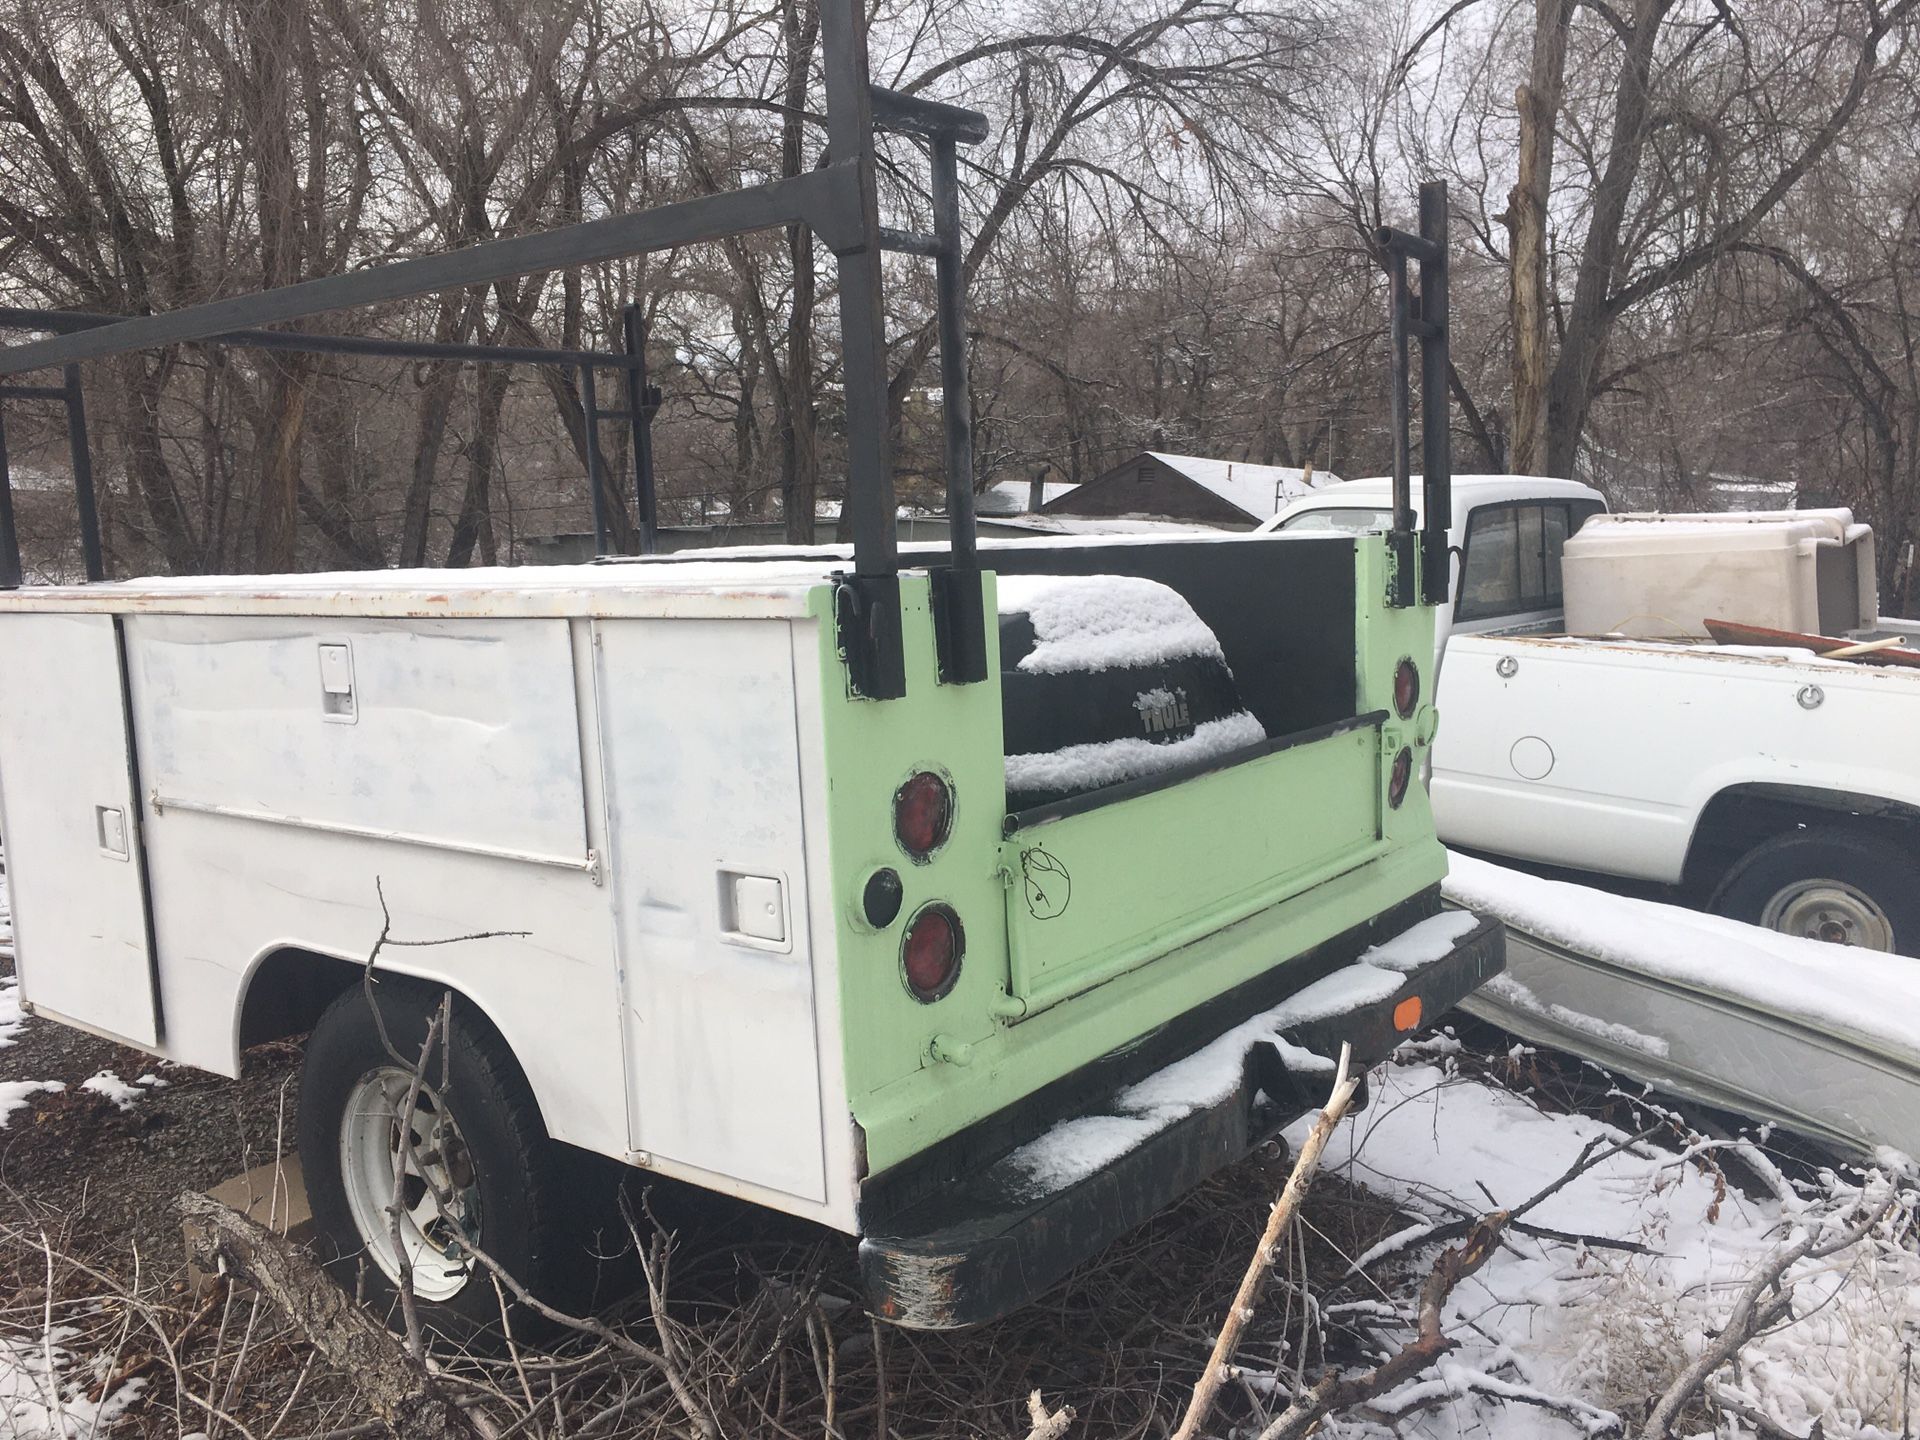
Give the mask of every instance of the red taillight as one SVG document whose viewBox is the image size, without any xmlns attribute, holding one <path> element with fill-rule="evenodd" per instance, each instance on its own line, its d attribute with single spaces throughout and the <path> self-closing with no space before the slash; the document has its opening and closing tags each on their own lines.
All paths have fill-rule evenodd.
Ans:
<svg viewBox="0 0 1920 1440">
<path fill-rule="evenodd" d="M 1404 658 L 1398 663 L 1394 678 L 1394 706 L 1401 719 L 1411 719 L 1420 698 L 1420 678 L 1418 670 L 1412 659 Z"/>
<path fill-rule="evenodd" d="M 903 849 L 916 860 L 924 859 L 947 839 L 953 814 L 953 796 L 950 786 L 940 775 L 923 771 L 913 775 L 897 790 L 894 799 L 894 821 L 896 838 Z"/>
<path fill-rule="evenodd" d="M 904 977 L 910 992 L 921 1002 L 935 1001 L 949 992 L 957 980 L 963 951 L 963 932 L 957 915 L 947 906 L 935 903 L 924 907 L 914 916 L 905 933 L 901 952 Z"/>
<path fill-rule="evenodd" d="M 1392 766 L 1387 793 L 1388 804 L 1396 809 L 1403 803 L 1411 780 L 1413 764 L 1413 756 L 1411 748 L 1403 748 L 1396 756 Z"/>
</svg>

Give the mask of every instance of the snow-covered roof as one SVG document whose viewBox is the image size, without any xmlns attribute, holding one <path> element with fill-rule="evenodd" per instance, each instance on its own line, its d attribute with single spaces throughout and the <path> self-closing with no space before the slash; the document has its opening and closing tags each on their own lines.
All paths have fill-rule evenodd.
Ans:
<svg viewBox="0 0 1920 1440">
<path fill-rule="evenodd" d="M 1314 493 L 1320 486 L 1308 483 L 1304 469 L 1149 451 L 1145 453 L 1255 519 L 1269 518 L 1289 499 Z M 1339 483 L 1338 475 L 1324 475 L 1325 483 Z"/>
<path fill-rule="evenodd" d="M 976 496 L 976 513 L 980 515 L 1019 515 L 1028 513 L 1032 487 L 1026 481 L 1010 480 L 997 482 L 980 491 Z M 1049 503 L 1077 488 L 1076 482 L 1043 482 L 1042 504 Z"/>
<path fill-rule="evenodd" d="M 1197 533 L 1221 533 L 1221 528 L 1196 521 L 1171 520 L 1163 517 L 1138 514 L 1115 516 L 1087 515 L 1054 512 L 1039 514 L 1025 514 L 1014 517 L 993 517 L 995 525 L 1004 529 L 1026 530 L 1038 535 L 1191 535 Z"/>
</svg>

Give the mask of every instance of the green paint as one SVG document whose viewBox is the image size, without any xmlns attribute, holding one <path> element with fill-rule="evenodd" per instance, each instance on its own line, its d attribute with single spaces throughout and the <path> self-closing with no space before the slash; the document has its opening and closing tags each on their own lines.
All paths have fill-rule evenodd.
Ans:
<svg viewBox="0 0 1920 1440">
<path fill-rule="evenodd" d="M 959 688 L 938 685 L 925 577 L 902 576 L 908 695 L 883 704 L 850 698 L 834 643 L 829 591 L 818 592 L 832 867 L 835 885 L 848 1104 L 865 1132 L 870 1171 L 877 1173 L 1221 992 L 1343 932 L 1439 880 L 1446 866 L 1419 783 L 1397 811 L 1384 801 L 1393 755 L 1416 742 L 1419 716 L 1316 740 L 1154 792 L 1034 826 L 1003 840 L 1004 779 L 996 625 L 989 621 L 989 681 Z M 1358 713 L 1390 709 L 1393 671 L 1402 656 L 1432 656 L 1432 611 L 1387 609 L 1385 542 L 1374 536 L 1356 543 Z M 932 1005 L 915 1000 L 902 980 L 898 948 L 909 917 L 933 899 L 953 905 L 966 931 L 965 962 L 954 990 Z M 926 864 L 911 864 L 892 839 L 891 798 L 901 781 L 921 767 L 945 771 L 958 796 L 952 837 Z M 878 934 L 860 921 L 856 902 L 864 879 L 878 865 L 893 865 L 906 885 L 901 918 Z M 987 615 L 997 613 L 988 576 Z"/>
</svg>

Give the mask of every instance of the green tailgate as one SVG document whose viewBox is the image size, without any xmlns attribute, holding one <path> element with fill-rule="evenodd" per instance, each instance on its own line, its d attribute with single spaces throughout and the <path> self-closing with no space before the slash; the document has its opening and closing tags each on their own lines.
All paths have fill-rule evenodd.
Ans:
<svg viewBox="0 0 1920 1440">
<path fill-rule="evenodd" d="M 1389 717 L 1393 669 L 1402 657 L 1432 656 L 1432 610 L 1385 608 L 1387 558 L 1379 536 L 1354 541 L 1357 720 L 1275 741 L 1236 763 L 1168 783 L 1028 812 L 1007 828 L 994 578 L 985 575 L 989 677 L 976 685 L 939 684 L 926 576 L 907 572 L 900 577 L 908 695 L 879 704 L 848 695 L 828 586 L 815 596 L 823 697 L 822 723 L 846 1102 L 864 1140 L 868 1173 L 877 1174 L 1204 1002 L 1382 913 L 1440 879 L 1446 865 L 1418 782 L 1398 810 L 1382 799 L 1394 754 L 1430 743 L 1434 715 L 1424 697 L 1416 720 Z M 921 1003 L 902 981 L 901 942 L 906 919 L 933 902 L 951 906 L 965 926 L 964 962 L 951 991 Z M 920 768 L 944 773 L 957 795 L 951 839 L 923 862 L 910 861 L 895 844 L 891 827 L 893 790 Z M 905 887 L 901 919 L 877 929 L 861 920 L 860 894 L 878 867 L 894 868 Z"/>
<path fill-rule="evenodd" d="M 1127 798 L 1022 827 L 1000 849 L 1000 867 L 1008 879 L 1009 1017 L 1031 1014 L 1162 956 L 1177 964 L 1179 948 L 1362 862 L 1379 844 L 1380 716 L 1368 716 L 1337 734 L 1301 739 L 1266 754 Z"/>
</svg>

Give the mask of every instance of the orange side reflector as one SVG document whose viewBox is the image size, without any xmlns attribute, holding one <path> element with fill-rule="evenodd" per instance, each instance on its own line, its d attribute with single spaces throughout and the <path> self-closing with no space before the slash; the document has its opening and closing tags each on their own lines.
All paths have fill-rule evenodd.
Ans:
<svg viewBox="0 0 1920 1440">
<path fill-rule="evenodd" d="M 1423 1012 L 1422 999 L 1416 995 L 1406 998 L 1397 1004 L 1393 1013 L 1393 1022 L 1396 1029 L 1403 1032 L 1410 1031 L 1418 1027 L 1421 1022 Z"/>
</svg>

